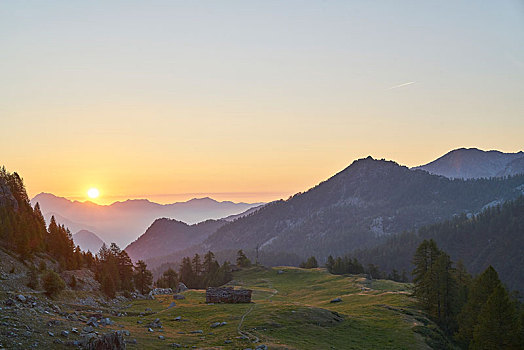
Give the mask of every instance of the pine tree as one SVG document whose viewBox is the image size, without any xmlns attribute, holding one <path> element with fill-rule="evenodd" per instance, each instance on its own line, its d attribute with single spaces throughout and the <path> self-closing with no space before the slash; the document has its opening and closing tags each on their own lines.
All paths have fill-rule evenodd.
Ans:
<svg viewBox="0 0 524 350">
<path fill-rule="evenodd" d="M 502 285 L 497 285 L 479 312 L 477 323 L 474 328 L 471 349 L 486 350 L 511 349 L 516 349 L 519 347 L 518 340 L 519 333 L 518 324 L 518 314 L 514 302 L 511 301 L 506 290 Z"/>
<path fill-rule="evenodd" d="M 143 260 L 139 260 L 136 264 L 135 269 L 134 279 L 135 285 L 141 294 L 145 294 L 149 292 L 153 281 L 153 276 L 151 271 L 147 270 L 147 265 Z"/>
<path fill-rule="evenodd" d="M 247 257 L 243 251 L 244 250 L 239 250 L 237 253 L 237 257 L 236 261 L 238 266 L 243 267 L 247 267 L 251 266 L 251 262 Z"/>
<path fill-rule="evenodd" d="M 458 325 L 459 329 L 456 338 L 466 349 L 473 339 L 475 326 L 477 325 L 479 311 L 496 288 L 501 286 L 501 283 L 497 273 L 493 267 L 489 266 L 482 274 L 475 278 L 469 290 L 467 301 L 461 310 L 458 316 Z"/>
</svg>

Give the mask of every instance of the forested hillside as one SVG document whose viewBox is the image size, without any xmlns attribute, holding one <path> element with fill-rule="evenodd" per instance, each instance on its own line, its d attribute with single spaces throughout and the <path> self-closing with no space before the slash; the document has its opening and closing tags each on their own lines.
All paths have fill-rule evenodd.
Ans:
<svg viewBox="0 0 524 350">
<path fill-rule="evenodd" d="M 384 243 L 374 248 L 356 251 L 352 255 L 365 264 L 372 263 L 387 271 L 412 271 L 411 259 L 418 245 L 425 239 L 434 239 L 439 246 L 448 253 L 454 261 L 462 261 L 468 271 L 476 275 L 491 265 L 499 272 L 501 280 L 511 289 L 516 289 L 524 293 L 524 255 L 522 249 L 524 245 L 524 195 L 514 200 L 498 206 L 488 208 L 479 214 L 472 216 L 462 215 L 450 220 L 440 223 L 423 227 L 416 231 L 405 232 L 391 237 Z"/>
<path fill-rule="evenodd" d="M 488 204 L 515 198 L 523 192 L 524 175 L 504 178 L 467 180 L 453 180 L 418 170 L 412 170 L 391 161 L 375 160 L 369 157 L 356 161 L 350 166 L 323 183 L 304 193 L 300 193 L 285 201 L 279 201 L 269 204 L 252 214 L 225 225 L 205 241 L 202 250 L 211 249 L 216 252 L 229 249 L 244 249 L 252 252 L 258 245 L 261 256 L 267 252 L 287 252 L 304 257 L 315 255 L 323 262 L 328 255 L 342 255 L 357 248 L 372 247 L 388 236 L 448 219 L 456 215 L 478 213 Z"/>
</svg>

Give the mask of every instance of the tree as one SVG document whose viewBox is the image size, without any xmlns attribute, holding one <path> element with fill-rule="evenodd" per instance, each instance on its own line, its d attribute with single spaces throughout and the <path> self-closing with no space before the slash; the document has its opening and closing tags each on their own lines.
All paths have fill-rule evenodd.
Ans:
<svg viewBox="0 0 524 350">
<path fill-rule="evenodd" d="M 519 323 L 517 310 L 514 303 L 510 299 L 506 289 L 501 285 L 497 285 L 481 309 L 478 315 L 478 322 L 474 328 L 472 344 L 470 348 L 482 350 L 515 349 L 519 348 L 518 340 L 519 332 L 518 325 Z"/>
<path fill-rule="evenodd" d="M 490 296 L 497 287 L 501 286 L 501 282 L 495 269 L 490 265 L 483 273 L 474 279 L 469 290 L 467 301 L 461 310 L 458 316 L 458 320 L 459 328 L 456 337 L 459 342 L 466 348 L 468 347 L 473 339 L 475 326 L 477 326 L 479 311 L 486 302 Z"/>
<path fill-rule="evenodd" d="M 177 287 L 178 283 L 178 275 L 174 269 L 170 268 L 168 270 L 164 271 L 164 272 L 157 282 L 157 286 L 163 288 L 171 288 L 173 289 Z"/>
<path fill-rule="evenodd" d="M 147 264 L 142 260 L 140 260 L 136 263 L 134 277 L 135 286 L 141 294 L 145 294 L 149 292 L 153 281 L 153 276 L 151 271 L 147 270 Z"/>
<path fill-rule="evenodd" d="M 302 262 L 299 267 L 308 269 L 312 268 L 316 268 L 318 267 L 318 263 L 315 257 L 313 256 L 312 256 L 308 258 L 306 262 Z"/>
<path fill-rule="evenodd" d="M 187 286 L 190 287 L 194 280 L 194 274 L 192 265 L 191 260 L 189 257 L 183 257 L 179 272 L 180 280 L 182 282 Z"/>
<path fill-rule="evenodd" d="M 102 278 L 102 284 L 101 282 L 102 291 L 109 297 L 114 298 L 116 294 L 115 282 L 111 276 L 107 274 L 104 274 Z"/>
<path fill-rule="evenodd" d="M 247 267 L 251 266 L 251 262 L 247 257 L 243 251 L 244 250 L 239 250 L 237 253 L 237 257 L 236 261 L 238 266 L 243 267 Z"/>
<path fill-rule="evenodd" d="M 65 284 L 64 280 L 55 272 L 53 271 L 49 271 L 44 275 L 43 280 L 43 287 L 45 291 L 45 294 L 50 297 L 53 297 L 59 294 L 65 288 Z"/>
</svg>

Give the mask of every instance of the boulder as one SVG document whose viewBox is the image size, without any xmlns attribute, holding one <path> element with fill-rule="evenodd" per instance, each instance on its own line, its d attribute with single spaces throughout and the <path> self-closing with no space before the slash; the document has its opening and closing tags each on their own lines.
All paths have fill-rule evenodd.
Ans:
<svg viewBox="0 0 524 350">
<path fill-rule="evenodd" d="M 184 283 L 180 282 L 179 281 L 176 291 L 177 294 L 188 290 L 187 286 Z"/>
<path fill-rule="evenodd" d="M 330 303 L 335 303 L 342 302 L 342 299 L 338 297 L 330 301 Z"/>
<path fill-rule="evenodd" d="M 107 333 L 99 337 L 93 337 L 84 345 L 85 349 L 90 350 L 121 350 L 126 349 L 126 346 L 122 332 L 116 331 L 117 332 Z"/>
</svg>

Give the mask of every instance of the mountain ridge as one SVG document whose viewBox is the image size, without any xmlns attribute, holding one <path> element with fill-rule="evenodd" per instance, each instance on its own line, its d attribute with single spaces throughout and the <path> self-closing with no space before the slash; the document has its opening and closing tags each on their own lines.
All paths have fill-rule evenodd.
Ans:
<svg viewBox="0 0 524 350">
<path fill-rule="evenodd" d="M 450 178 L 463 178 L 465 179 L 499 177 L 524 173 L 524 152 L 506 153 L 496 150 L 483 151 L 477 148 L 461 148 L 455 149 L 432 161 L 424 165 L 421 165 L 413 168 L 427 171 L 432 174 L 444 176 Z"/>
</svg>

